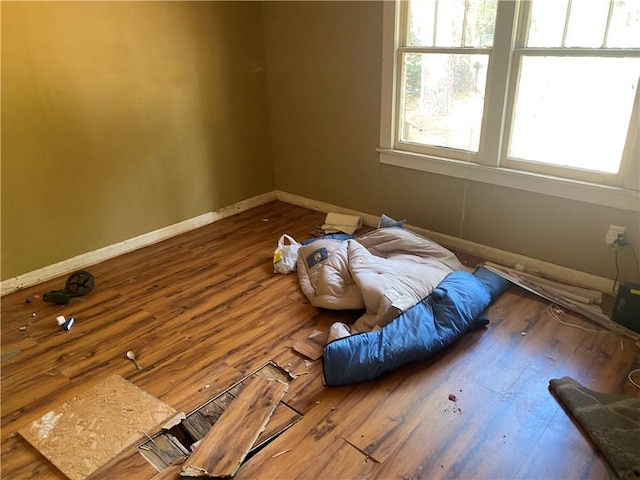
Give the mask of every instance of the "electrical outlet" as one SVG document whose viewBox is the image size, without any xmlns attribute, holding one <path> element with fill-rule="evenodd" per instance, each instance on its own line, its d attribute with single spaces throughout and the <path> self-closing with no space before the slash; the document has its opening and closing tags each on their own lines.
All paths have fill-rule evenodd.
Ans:
<svg viewBox="0 0 640 480">
<path fill-rule="evenodd" d="M 619 236 L 623 236 L 625 231 L 625 227 L 621 226 L 614 225 L 610 225 L 606 233 L 605 237 L 605 241 L 606 245 L 613 245 Z"/>
</svg>

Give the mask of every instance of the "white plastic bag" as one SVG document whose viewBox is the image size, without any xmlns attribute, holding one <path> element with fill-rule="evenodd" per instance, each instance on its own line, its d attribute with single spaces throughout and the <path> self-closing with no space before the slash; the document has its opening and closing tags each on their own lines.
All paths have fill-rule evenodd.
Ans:
<svg viewBox="0 0 640 480">
<path fill-rule="evenodd" d="M 292 237 L 286 234 L 283 234 L 278 241 L 278 245 L 273 255 L 273 259 L 274 273 L 280 273 L 285 274 L 293 272 L 296 270 L 296 264 L 298 256 L 298 250 L 301 245 Z M 286 239 L 290 244 L 284 244 Z"/>
</svg>

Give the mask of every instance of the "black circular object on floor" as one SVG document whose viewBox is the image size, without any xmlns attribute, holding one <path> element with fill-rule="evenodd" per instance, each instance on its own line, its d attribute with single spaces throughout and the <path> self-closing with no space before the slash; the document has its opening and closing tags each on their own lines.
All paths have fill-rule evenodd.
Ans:
<svg viewBox="0 0 640 480">
<path fill-rule="evenodd" d="M 88 271 L 81 270 L 72 273 L 68 278 L 66 282 L 64 292 L 74 297 L 87 294 L 92 291 L 95 286 L 95 277 Z"/>
</svg>

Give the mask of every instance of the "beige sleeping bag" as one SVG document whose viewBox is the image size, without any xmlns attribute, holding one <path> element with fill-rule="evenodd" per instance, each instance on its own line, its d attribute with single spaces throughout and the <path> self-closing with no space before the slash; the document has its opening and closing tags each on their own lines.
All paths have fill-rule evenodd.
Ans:
<svg viewBox="0 0 640 480">
<path fill-rule="evenodd" d="M 365 313 L 351 327 L 351 333 L 367 331 L 383 326 L 404 311 L 424 298 L 450 273 L 456 270 L 470 270 L 463 266 L 454 254 L 440 245 L 408 230 L 397 228 L 383 228 L 371 232 L 356 239 L 342 241 L 338 240 L 321 239 L 299 248 L 297 267 L 301 289 L 314 306 L 329 309 L 364 309 Z"/>
</svg>

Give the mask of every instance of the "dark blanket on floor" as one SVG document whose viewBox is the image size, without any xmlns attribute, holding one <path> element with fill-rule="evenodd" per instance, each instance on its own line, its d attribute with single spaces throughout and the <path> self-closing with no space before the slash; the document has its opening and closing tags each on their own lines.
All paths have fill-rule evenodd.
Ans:
<svg viewBox="0 0 640 480">
<path fill-rule="evenodd" d="M 618 478 L 640 478 L 640 399 L 621 395 L 595 392 L 585 387 L 570 377 L 564 377 L 560 379 L 553 379 L 549 382 L 551 390 L 555 393 L 561 402 L 583 428 L 606 459 Z"/>
</svg>

